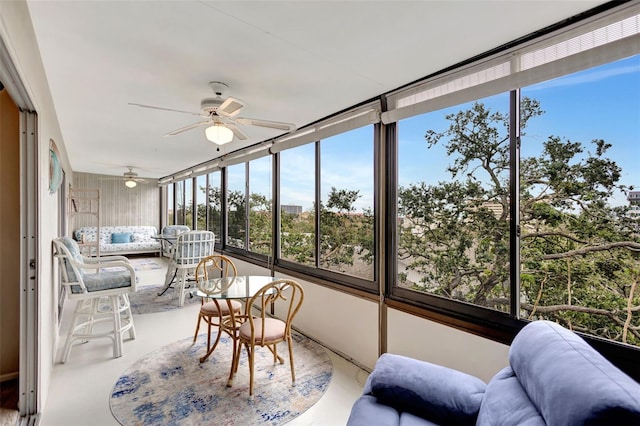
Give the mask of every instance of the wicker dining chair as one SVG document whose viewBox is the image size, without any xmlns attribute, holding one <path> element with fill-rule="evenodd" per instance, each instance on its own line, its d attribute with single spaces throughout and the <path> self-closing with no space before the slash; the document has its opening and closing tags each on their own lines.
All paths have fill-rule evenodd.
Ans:
<svg viewBox="0 0 640 426">
<path fill-rule="evenodd" d="M 256 347 L 266 347 L 273 353 L 274 365 L 278 360 L 282 365 L 285 361 L 277 354 L 277 344 L 287 341 L 292 381 L 292 386 L 295 386 L 295 371 L 294 366 L 293 343 L 291 331 L 292 321 L 302 305 L 304 294 L 302 286 L 294 280 L 286 279 L 280 279 L 263 286 L 249 301 L 246 306 L 245 321 L 238 329 L 237 338 L 239 342 L 232 366 L 232 377 L 237 371 L 243 346 L 247 349 L 250 373 L 249 396 L 253 400 L 253 390 L 255 355 Z M 284 308 L 283 319 L 271 317 L 268 313 L 274 302 L 279 309 Z M 255 317 L 252 313 L 252 308 L 256 308 L 260 312 Z"/>
<path fill-rule="evenodd" d="M 212 352 L 218 344 L 221 334 L 221 325 L 224 318 L 230 315 L 232 311 L 240 316 L 242 308 L 242 303 L 236 300 L 222 301 L 219 303 L 217 299 L 203 297 L 201 300 L 201 307 L 198 315 L 198 319 L 193 341 L 195 344 L 202 320 L 207 324 L 207 353 Z M 196 267 L 195 274 L 196 283 L 214 278 L 225 277 L 234 278 L 237 274 L 237 269 L 231 259 L 226 256 L 217 254 L 203 258 Z M 217 328 L 217 335 L 212 348 L 211 343 L 211 330 L 213 326 Z M 209 289 L 208 294 L 213 295 L 212 292 L 223 290 L 219 287 L 216 289 Z"/>
</svg>

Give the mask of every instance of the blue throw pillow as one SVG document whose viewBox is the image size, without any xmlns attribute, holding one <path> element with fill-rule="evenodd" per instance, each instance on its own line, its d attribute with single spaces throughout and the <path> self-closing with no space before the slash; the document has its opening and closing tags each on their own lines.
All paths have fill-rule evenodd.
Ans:
<svg viewBox="0 0 640 426">
<path fill-rule="evenodd" d="M 111 243 L 114 244 L 118 244 L 127 243 L 131 242 L 131 233 L 113 233 L 111 236 Z"/>
</svg>

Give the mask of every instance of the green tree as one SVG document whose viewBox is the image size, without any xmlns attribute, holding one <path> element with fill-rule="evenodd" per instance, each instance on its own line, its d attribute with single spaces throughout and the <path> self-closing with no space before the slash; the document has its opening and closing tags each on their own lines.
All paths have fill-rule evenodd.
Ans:
<svg viewBox="0 0 640 426">
<path fill-rule="evenodd" d="M 264 195 L 252 193 L 250 197 L 249 237 L 249 250 L 254 252 L 268 255 L 271 254 L 272 240 L 272 217 L 271 200 L 266 198 Z"/>
<path fill-rule="evenodd" d="M 228 238 L 228 244 L 235 247 L 244 248 L 245 235 L 246 231 L 246 205 L 245 194 L 240 191 L 230 191 L 227 196 L 227 216 Z"/>
<path fill-rule="evenodd" d="M 640 298 L 635 284 L 638 280 L 640 240 L 633 222 L 626 217 L 624 208 L 610 206 L 607 201 L 615 191 L 628 190 L 619 184 L 620 167 L 605 156 L 610 145 L 601 140 L 592 141 L 593 150 L 588 152 L 582 144 L 550 135 L 539 156 L 521 159 L 520 191 L 521 255 L 522 262 L 521 309 L 525 316 L 553 319 L 577 330 L 633 344 L 640 344 Z M 399 212 L 405 223 L 399 229 L 399 258 L 406 263 L 407 271 L 398 276 L 402 283 L 415 289 L 504 311 L 509 309 L 509 263 L 509 170 L 508 115 L 492 111 L 477 101 L 470 109 L 447 115 L 449 128 L 441 133 L 429 129 L 425 135 L 428 149 L 442 143 L 452 162 L 447 169 L 452 179 L 432 185 L 421 182 L 399 189 Z M 544 113 L 536 100 L 524 98 L 521 103 L 522 135 L 529 120 Z M 415 282 L 408 280 L 412 270 L 421 278 Z"/>
<path fill-rule="evenodd" d="M 355 265 L 371 265 L 373 258 L 373 215 L 371 211 L 367 210 L 361 214 L 357 213 L 354 204 L 360 198 L 359 191 L 354 191 L 332 187 L 329 193 L 326 204 L 321 204 L 319 209 L 320 221 L 320 267 L 350 273 Z M 289 214 L 282 212 L 281 248 L 283 257 L 294 260 L 302 264 L 315 265 L 315 205 L 313 211 L 300 215 Z M 366 277 L 372 279 L 372 274 Z"/>
</svg>

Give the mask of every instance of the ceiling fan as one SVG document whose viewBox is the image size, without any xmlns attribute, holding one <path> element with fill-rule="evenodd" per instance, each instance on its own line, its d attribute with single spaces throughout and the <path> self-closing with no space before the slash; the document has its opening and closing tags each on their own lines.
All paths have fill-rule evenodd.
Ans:
<svg viewBox="0 0 640 426">
<path fill-rule="evenodd" d="M 179 110 L 134 103 L 129 103 L 129 105 L 189 114 L 208 118 L 205 120 L 194 123 L 169 132 L 164 136 L 173 136 L 198 127 L 207 126 L 205 133 L 208 140 L 217 144 L 221 145 L 232 141 L 234 136 L 240 140 L 245 140 L 249 137 L 240 129 L 238 125 L 246 125 L 264 127 L 288 132 L 296 130 L 295 124 L 289 123 L 242 117 L 235 117 L 246 104 L 240 100 L 232 97 L 223 98 L 224 90 L 228 88 L 225 83 L 214 81 L 208 84 L 215 94 L 216 98 L 205 98 L 201 100 L 200 113 Z"/>
<path fill-rule="evenodd" d="M 123 175 L 125 180 L 125 185 L 129 188 L 133 188 L 137 186 L 137 183 L 147 183 L 148 181 L 144 179 L 136 177 L 139 175 L 137 173 L 133 172 L 133 167 L 131 167 L 127 166 L 128 167 L 129 171 L 124 173 Z"/>
</svg>

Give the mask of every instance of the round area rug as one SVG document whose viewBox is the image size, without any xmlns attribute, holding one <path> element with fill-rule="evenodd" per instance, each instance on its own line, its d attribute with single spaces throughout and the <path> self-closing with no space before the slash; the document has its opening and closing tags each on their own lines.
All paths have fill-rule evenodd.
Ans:
<svg viewBox="0 0 640 426">
<path fill-rule="evenodd" d="M 157 285 L 142 286 L 137 288 L 137 292 L 129 294 L 131 309 L 133 314 L 144 314 L 162 312 L 180 308 L 177 294 L 173 287 L 168 289 L 162 296 L 157 295 L 162 291 L 163 285 L 158 283 Z M 197 302 L 199 305 L 201 302 L 199 297 L 190 297 L 188 294 L 185 298 L 184 307 Z"/>
<path fill-rule="evenodd" d="M 143 357 L 126 370 L 119 379 L 111 392 L 110 405 L 113 416 L 122 425 L 258 425 L 280 425 L 290 421 L 308 409 L 320 399 L 328 387 L 332 374 L 332 362 L 324 348 L 313 341 L 298 333 L 294 333 L 293 347 L 296 385 L 292 387 L 287 346 L 285 342 L 278 345 L 278 354 L 286 360 L 284 364 L 274 364 L 271 352 L 266 348 L 257 348 L 255 356 L 254 389 L 254 399 L 249 401 L 249 371 L 246 350 L 243 350 L 238 371 L 234 379 L 233 387 L 226 387 L 232 356 L 232 340 L 224 334 L 211 357 L 201 365 L 198 358 L 206 352 L 206 334 L 199 335 L 195 345 L 190 337 L 168 345 Z"/>
</svg>

